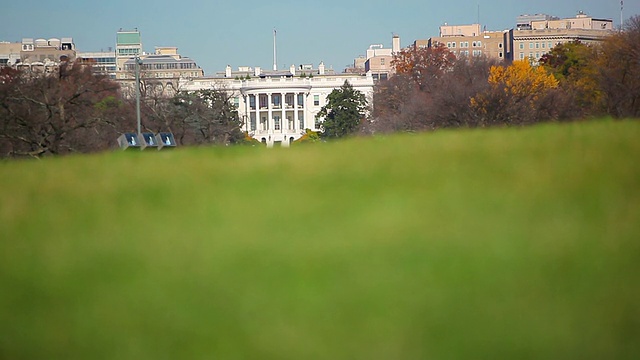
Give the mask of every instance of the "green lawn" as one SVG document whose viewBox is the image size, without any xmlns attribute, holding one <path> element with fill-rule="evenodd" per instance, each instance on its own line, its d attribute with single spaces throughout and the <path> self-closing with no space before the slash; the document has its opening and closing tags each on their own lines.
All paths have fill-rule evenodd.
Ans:
<svg viewBox="0 0 640 360">
<path fill-rule="evenodd" d="M 0 161 L 0 359 L 638 359 L 640 349 L 640 122 L 604 120 L 569 124 L 550 124 L 518 129 L 464 130 L 370 138 L 270 149 L 255 147 L 177 149 L 158 152 L 118 152 L 30 161 Z"/>
</svg>

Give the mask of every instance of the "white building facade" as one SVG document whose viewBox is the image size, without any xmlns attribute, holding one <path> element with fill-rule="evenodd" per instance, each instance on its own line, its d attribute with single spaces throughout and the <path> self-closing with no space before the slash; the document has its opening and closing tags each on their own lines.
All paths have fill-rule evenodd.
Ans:
<svg viewBox="0 0 640 360">
<path fill-rule="evenodd" d="M 328 95 L 335 89 L 340 88 L 346 81 L 357 90 L 363 93 L 369 102 L 372 97 L 374 81 L 371 74 L 362 75 L 354 74 L 325 74 L 323 63 L 317 72 L 297 75 L 294 67 L 287 71 L 263 71 L 258 68 L 249 76 L 231 78 L 231 68 L 227 67 L 227 77 L 206 77 L 181 81 L 179 90 L 188 91 L 212 89 L 229 91 L 238 110 L 239 117 L 243 120 L 243 129 L 252 137 L 268 146 L 287 146 L 305 134 L 306 129 L 319 131 L 321 119 L 316 119 L 316 115 L 326 103 Z"/>
</svg>

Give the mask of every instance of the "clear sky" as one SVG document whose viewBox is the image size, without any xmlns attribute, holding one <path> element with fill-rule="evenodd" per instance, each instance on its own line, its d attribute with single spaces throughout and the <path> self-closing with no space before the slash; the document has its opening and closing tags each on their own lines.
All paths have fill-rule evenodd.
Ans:
<svg viewBox="0 0 640 360">
<path fill-rule="evenodd" d="M 156 46 L 176 46 L 181 55 L 191 57 L 209 74 L 224 70 L 226 65 L 271 68 L 273 63 L 273 28 L 277 29 L 277 49 L 278 67 L 287 69 L 292 64 L 317 64 L 321 61 L 340 72 L 372 44 L 382 44 L 386 47 L 391 47 L 392 34 L 399 34 L 403 48 L 416 40 L 438 35 L 438 27 L 445 22 L 458 25 L 479 22 L 489 30 L 501 30 L 514 27 L 516 17 L 521 14 L 543 13 L 560 17 L 572 17 L 580 10 L 596 18 L 611 18 L 618 27 L 620 20 L 620 0 L 541 0 L 522 2 L 511 0 L 399 0 L 339 1 L 335 0 L 313 1 L 304 0 L 256 1 L 157 0 L 153 1 L 22 0 L 5 2 L 0 8 L 0 41 L 20 42 L 22 38 L 51 38 L 72 37 L 79 51 L 100 51 L 115 47 L 116 30 L 138 28 L 142 35 L 143 47 L 146 52 L 153 52 Z M 623 14 L 625 19 L 640 12 L 640 0 L 625 0 Z"/>
</svg>

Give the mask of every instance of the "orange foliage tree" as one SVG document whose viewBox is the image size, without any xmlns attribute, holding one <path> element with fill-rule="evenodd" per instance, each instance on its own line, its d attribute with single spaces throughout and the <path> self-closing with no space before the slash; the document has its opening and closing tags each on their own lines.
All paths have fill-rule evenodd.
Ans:
<svg viewBox="0 0 640 360">
<path fill-rule="evenodd" d="M 421 91 L 429 91 L 433 80 L 440 78 L 443 74 L 451 69 L 455 63 L 456 59 L 455 55 L 444 45 L 438 43 L 433 46 L 428 48 L 410 47 L 406 48 L 395 54 L 391 63 L 394 68 L 397 75 L 403 75 L 407 76 L 418 86 Z"/>
</svg>

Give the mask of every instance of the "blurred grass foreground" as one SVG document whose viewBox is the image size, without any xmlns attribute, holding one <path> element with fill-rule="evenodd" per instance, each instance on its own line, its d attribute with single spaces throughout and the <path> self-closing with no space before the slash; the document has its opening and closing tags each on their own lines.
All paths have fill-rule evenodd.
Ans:
<svg viewBox="0 0 640 360">
<path fill-rule="evenodd" d="M 471 130 L 366 138 L 280 149 L 248 148 L 188 148 L 165 152 L 122 152 L 0 163 L 0 359 L 638 359 L 640 351 L 640 122 L 603 120 L 568 124 L 550 124 L 518 129 Z"/>
</svg>

